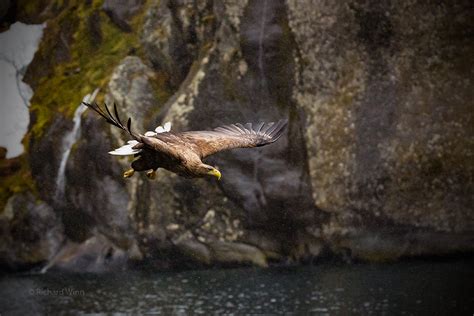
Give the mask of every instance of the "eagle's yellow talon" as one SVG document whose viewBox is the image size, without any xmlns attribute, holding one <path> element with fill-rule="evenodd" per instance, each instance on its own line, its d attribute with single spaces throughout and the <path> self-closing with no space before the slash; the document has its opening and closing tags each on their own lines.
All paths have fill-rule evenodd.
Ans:
<svg viewBox="0 0 474 316">
<path fill-rule="evenodd" d="M 156 178 L 156 171 L 154 170 L 150 170 L 146 172 L 146 176 L 150 179 L 152 180 Z"/>
<path fill-rule="evenodd" d="M 125 171 L 123 175 L 124 178 L 128 178 L 132 176 L 133 176 L 133 175 L 135 171 L 134 169 L 130 169 L 126 171 Z"/>
</svg>

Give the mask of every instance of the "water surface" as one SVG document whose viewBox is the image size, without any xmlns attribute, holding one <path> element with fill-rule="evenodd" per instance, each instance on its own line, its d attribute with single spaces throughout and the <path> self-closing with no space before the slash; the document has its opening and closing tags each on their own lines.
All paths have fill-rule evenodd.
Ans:
<svg viewBox="0 0 474 316">
<path fill-rule="evenodd" d="M 115 312 L 141 314 L 185 315 L 190 314 L 217 314 L 232 313 L 236 314 L 263 313 L 269 314 L 374 315 L 472 315 L 474 311 L 474 259 L 445 262 L 405 262 L 393 264 L 363 264 L 347 265 L 326 263 L 314 266 L 259 269 L 255 268 L 221 269 L 175 272 L 124 272 L 104 275 L 84 274 L 9 275 L 0 280 L 0 307 L 3 315 L 54 314 L 110 313 Z"/>
</svg>

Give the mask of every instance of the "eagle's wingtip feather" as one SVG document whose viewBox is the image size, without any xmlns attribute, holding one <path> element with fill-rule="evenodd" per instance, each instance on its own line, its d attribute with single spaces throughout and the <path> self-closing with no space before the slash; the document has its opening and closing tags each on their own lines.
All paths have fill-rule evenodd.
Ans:
<svg viewBox="0 0 474 316">
<path fill-rule="evenodd" d="M 279 120 L 277 123 L 273 124 L 268 128 L 266 130 L 264 133 L 266 136 L 270 138 L 270 143 L 272 143 L 278 140 L 283 134 L 285 130 L 288 123 L 288 120 L 284 119 L 285 120 Z"/>
</svg>

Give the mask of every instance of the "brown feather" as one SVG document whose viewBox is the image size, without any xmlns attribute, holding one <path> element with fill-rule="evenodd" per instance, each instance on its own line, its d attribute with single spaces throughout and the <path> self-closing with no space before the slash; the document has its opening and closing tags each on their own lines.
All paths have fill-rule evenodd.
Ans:
<svg viewBox="0 0 474 316">
<path fill-rule="evenodd" d="M 271 123 L 264 125 L 261 123 L 257 125 L 258 131 L 252 129 L 252 125 L 248 123 L 245 127 L 240 123 L 219 127 L 211 131 L 191 131 L 174 134 L 185 142 L 196 146 L 188 146 L 194 149 L 199 156 L 203 158 L 221 151 L 236 148 L 249 148 L 263 146 L 275 142 L 282 134 L 287 124 L 287 120 L 282 120 L 277 123 Z M 166 132 L 155 137 L 162 138 Z"/>
</svg>

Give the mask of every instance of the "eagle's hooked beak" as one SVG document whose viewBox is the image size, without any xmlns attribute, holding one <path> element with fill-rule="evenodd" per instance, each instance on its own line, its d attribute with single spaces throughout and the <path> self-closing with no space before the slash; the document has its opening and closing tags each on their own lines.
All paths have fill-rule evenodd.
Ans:
<svg viewBox="0 0 474 316">
<path fill-rule="evenodd" d="M 221 177 L 221 173 L 218 170 L 214 168 L 215 169 L 210 170 L 208 173 L 208 175 L 211 175 L 217 177 L 217 178 L 219 181 Z"/>
</svg>

